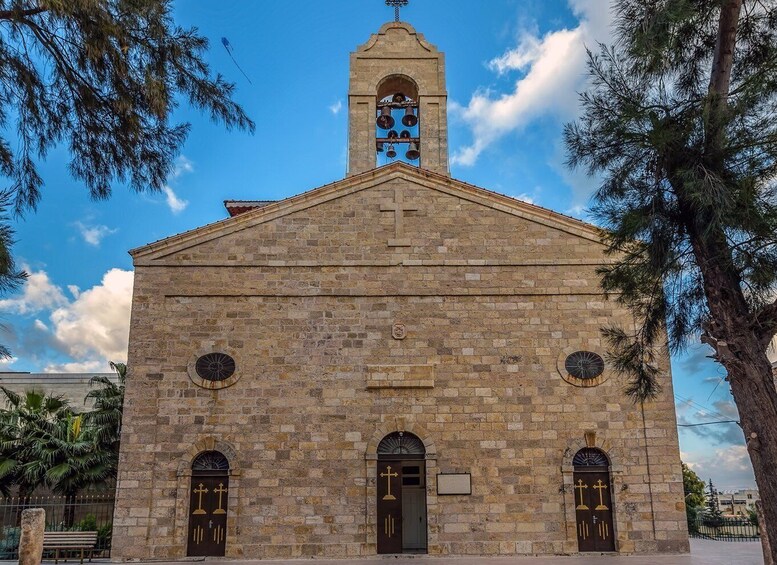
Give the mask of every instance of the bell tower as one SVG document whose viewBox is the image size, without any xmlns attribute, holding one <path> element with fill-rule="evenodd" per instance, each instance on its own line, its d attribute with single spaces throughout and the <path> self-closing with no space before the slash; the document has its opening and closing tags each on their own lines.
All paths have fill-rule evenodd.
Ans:
<svg viewBox="0 0 777 565">
<path fill-rule="evenodd" d="M 447 109 L 444 56 L 408 23 L 398 21 L 398 14 L 394 21 L 385 24 L 350 56 L 348 177 L 399 160 L 421 168 L 448 175 Z M 395 6 L 397 12 L 396 0 L 390 0 L 387 4 Z"/>
</svg>

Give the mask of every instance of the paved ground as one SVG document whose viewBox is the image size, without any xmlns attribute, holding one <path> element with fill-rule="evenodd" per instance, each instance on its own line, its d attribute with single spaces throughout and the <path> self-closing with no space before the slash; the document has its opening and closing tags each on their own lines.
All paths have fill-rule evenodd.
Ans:
<svg viewBox="0 0 777 565">
<path fill-rule="evenodd" d="M 679 565 L 763 565 L 761 546 L 759 542 L 720 542 L 691 539 L 691 555 L 665 556 L 648 556 L 628 557 L 591 555 L 587 556 L 517 557 L 474 558 L 464 557 L 403 556 L 399 557 L 390 556 L 343 560 L 324 560 L 318 559 L 271 561 L 230 561 L 222 559 L 205 559 L 206 562 L 221 565 L 300 565 L 307 562 L 313 565 L 492 565 Z M 159 561 L 154 564 L 163 565 Z"/>
</svg>

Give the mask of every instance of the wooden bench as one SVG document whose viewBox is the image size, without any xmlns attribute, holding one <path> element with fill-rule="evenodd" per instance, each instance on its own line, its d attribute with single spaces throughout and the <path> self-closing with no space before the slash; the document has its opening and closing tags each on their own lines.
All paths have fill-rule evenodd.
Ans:
<svg viewBox="0 0 777 565">
<path fill-rule="evenodd" d="M 80 563 L 83 564 L 84 555 L 84 551 L 88 549 L 88 558 L 90 562 L 97 540 L 97 531 L 44 531 L 43 550 L 55 550 L 55 563 L 58 563 L 59 553 L 60 550 L 80 550 Z"/>
</svg>

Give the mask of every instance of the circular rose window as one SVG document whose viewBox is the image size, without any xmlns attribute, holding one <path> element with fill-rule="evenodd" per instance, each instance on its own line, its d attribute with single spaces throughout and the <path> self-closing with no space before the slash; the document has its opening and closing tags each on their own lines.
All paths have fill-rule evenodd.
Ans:
<svg viewBox="0 0 777 565">
<path fill-rule="evenodd" d="M 583 380 L 588 380 L 598 378 L 604 371 L 605 365 L 602 357 L 594 352 L 586 351 L 577 351 L 567 356 L 564 365 L 567 372 L 572 377 Z"/>
<path fill-rule="evenodd" d="M 198 358 L 195 364 L 195 369 L 198 376 L 205 380 L 218 382 L 223 381 L 231 377 L 235 372 L 236 365 L 234 359 L 228 355 L 221 353 L 209 353 Z"/>
</svg>

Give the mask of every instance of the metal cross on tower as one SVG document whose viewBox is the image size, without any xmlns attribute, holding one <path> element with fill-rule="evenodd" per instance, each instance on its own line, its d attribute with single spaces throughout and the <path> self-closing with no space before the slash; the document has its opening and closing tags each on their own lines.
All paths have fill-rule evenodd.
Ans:
<svg viewBox="0 0 777 565">
<path fill-rule="evenodd" d="M 395 22 L 400 22 L 400 8 L 408 5 L 409 0 L 386 0 L 386 5 L 394 8 L 395 16 Z"/>
</svg>

